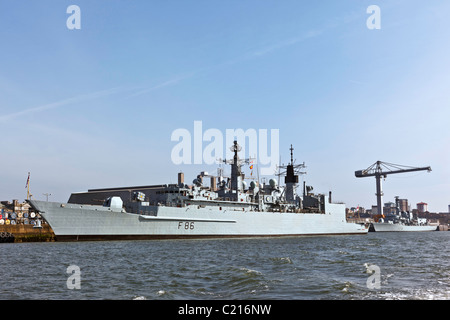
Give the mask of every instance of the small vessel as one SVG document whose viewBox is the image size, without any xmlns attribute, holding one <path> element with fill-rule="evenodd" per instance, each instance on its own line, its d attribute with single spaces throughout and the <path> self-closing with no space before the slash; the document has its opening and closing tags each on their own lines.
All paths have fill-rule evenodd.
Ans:
<svg viewBox="0 0 450 320">
<path fill-rule="evenodd" d="M 369 231 L 374 232 L 404 231 L 436 231 L 439 226 L 429 224 L 428 220 L 424 218 L 414 217 L 413 213 L 405 211 L 400 211 L 398 203 L 398 197 L 396 197 L 396 204 L 395 213 L 389 213 L 385 215 L 376 215 L 374 221 L 369 228 Z"/>
<path fill-rule="evenodd" d="M 184 184 L 184 173 L 178 173 L 178 184 L 172 184 L 87 190 L 87 192 L 73 193 L 67 203 L 28 200 L 31 206 L 49 223 L 55 234 L 57 240 L 70 241 L 85 240 L 137 239 L 219 238 L 332 235 L 367 234 L 368 225 L 346 222 L 345 203 L 332 203 L 331 194 L 314 194 L 311 187 L 303 183 L 303 195 L 297 195 L 298 175 L 305 164 L 294 165 L 292 145 L 291 148 L 291 162 L 286 166 L 279 166 L 286 171 L 278 175 L 284 175 L 285 186 L 280 186 L 275 179 L 270 179 L 268 184 L 251 181 L 248 187 L 241 166 L 249 163 L 249 159 L 240 159 L 238 153 L 241 149 L 235 140 L 232 149 L 234 155 L 233 159 L 222 161 L 231 165 L 231 177 L 223 177 L 223 170 L 218 170 L 217 176 L 210 175 L 206 172 L 201 172 L 191 185 Z M 204 182 L 205 177 L 210 177 L 210 185 L 205 187 Z"/>
<path fill-rule="evenodd" d="M 375 222 L 370 225 L 369 231 L 378 232 L 410 231 L 435 231 L 437 230 L 437 226 L 429 225 L 409 225 L 401 223 L 383 222 Z"/>
</svg>

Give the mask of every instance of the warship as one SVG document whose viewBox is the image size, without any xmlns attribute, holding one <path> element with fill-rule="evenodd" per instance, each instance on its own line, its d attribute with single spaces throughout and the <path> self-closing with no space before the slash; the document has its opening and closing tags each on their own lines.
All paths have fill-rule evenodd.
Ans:
<svg viewBox="0 0 450 320">
<path fill-rule="evenodd" d="M 414 217 L 413 213 L 408 211 L 400 211 L 399 200 L 397 196 L 396 199 L 395 212 L 391 212 L 384 214 L 379 214 L 374 216 L 374 220 L 369 227 L 369 232 L 385 232 L 404 231 L 408 232 L 415 231 L 436 231 L 439 226 L 430 224 L 426 218 Z"/>
<path fill-rule="evenodd" d="M 178 173 L 178 183 L 174 184 L 98 189 L 92 189 L 85 192 L 72 193 L 67 203 L 27 200 L 30 204 L 50 225 L 54 232 L 57 241 L 150 239 L 223 238 L 271 237 L 368 234 L 368 225 L 346 222 L 345 204 L 332 202 L 331 194 L 315 194 L 311 192 L 313 188 L 303 183 L 303 194 L 297 194 L 298 178 L 305 164 L 294 164 L 292 144 L 290 164 L 283 166 L 279 166 L 278 177 L 284 176 L 284 186 L 280 186 L 276 179 L 270 179 L 268 183 L 251 180 L 248 186 L 242 168 L 244 164 L 250 164 L 249 159 L 240 159 L 238 153 L 242 149 L 235 140 L 232 149 L 234 155 L 232 159 L 221 161 L 231 166 L 231 175 L 227 177 L 223 176 L 223 169 L 219 170 L 217 175 L 213 176 L 203 171 L 193 181 L 192 185 L 185 184 L 183 172 Z M 203 180 L 210 176 L 210 186 L 205 186 Z"/>
<path fill-rule="evenodd" d="M 402 222 L 398 222 L 394 223 L 395 220 L 389 220 L 387 221 L 380 221 L 372 223 L 369 230 L 375 232 L 386 232 L 403 231 L 401 232 L 407 231 L 411 232 L 412 231 L 435 231 L 438 229 L 438 225 L 430 225 L 425 222 L 423 223 L 418 223 L 410 224 Z"/>
</svg>

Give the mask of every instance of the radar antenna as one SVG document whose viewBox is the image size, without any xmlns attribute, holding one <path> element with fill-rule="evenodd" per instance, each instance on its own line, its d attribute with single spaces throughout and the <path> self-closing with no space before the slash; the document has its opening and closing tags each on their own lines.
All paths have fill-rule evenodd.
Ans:
<svg viewBox="0 0 450 320">
<path fill-rule="evenodd" d="M 291 158 L 289 164 L 285 166 L 284 165 L 278 166 L 279 171 L 276 175 L 280 176 L 285 174 L 286 194 L 286 201 L 291 202 L 296 201 L 296 194 L 295 189 L 298 182 L 298 176 L 301 175 L 306 174 L 306 171 L 300 171 L 306 168 L 304 161 L 302 164 L 295 165 L 293 154 L 293 148 L 291 144 L 290 151 Z M 284 171 L 279 170 L 283 169 Z"/>
<path fill-rule="evenodd" d="M 305 171 L 301 171 L 302 169 L 306 169 L 306 166 L 304 162 L 296 165 L 294 160 L 293 157 L 293 148 L 291 144 L 290 151 L 291 160 L 290 158 L 290 164 L 286 165 L 278 165 L 278 171 L 277 176 L 286 176 L 285 179 L 285 183 L 291 182 L 294 183 L 298 183 L 298 175 L 302 175 L 308 173 Z M 285 171 L 283 171 L 279 170 L 281 169 Z"/>
</svg>

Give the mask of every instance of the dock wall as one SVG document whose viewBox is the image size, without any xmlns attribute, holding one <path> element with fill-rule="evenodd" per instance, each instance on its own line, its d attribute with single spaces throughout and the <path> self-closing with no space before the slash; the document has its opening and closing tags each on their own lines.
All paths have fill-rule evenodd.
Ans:
<svg viewBox="0 0 450 320">
<path fill-rule="evenodd" d="M 0 232 L 6 232 L 14 235 L 14 242 L 26 242 L 47 241 L 54 241 L 55 237 L 54 232 L 48 224 L 43 224 L 41 228 L 36 228 L 32 225 L 16 224 L 18 225 L 0 225 Z"/>
</svg>

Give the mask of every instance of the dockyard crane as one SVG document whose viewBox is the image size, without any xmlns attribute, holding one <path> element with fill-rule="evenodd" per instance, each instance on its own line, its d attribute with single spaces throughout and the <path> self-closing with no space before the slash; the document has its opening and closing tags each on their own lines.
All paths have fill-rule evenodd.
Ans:
<svg viewBox="0 0 450 320">
<path fill-rule="evenodd" d="M 431 167 L 413 167 L 400 165 L 379 161 L 376 162 L 367 168 L 367 169 L 355 171 L 355 175 L 357 178 L 375 176 L 376 180 L 376 187 L 377 205 L 377 209 L 379 214 L 383 214 L 383 209 L 382 198 L 383 194 L 382 190 L 381 179 L 382 177 L 386 178 L 387 175 L 392 174 L 420 171 L 426 170 L 429 172 L 431 171 Z"/>
</svg>

